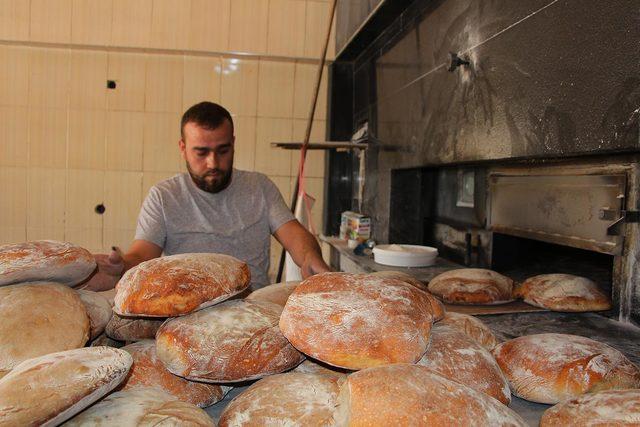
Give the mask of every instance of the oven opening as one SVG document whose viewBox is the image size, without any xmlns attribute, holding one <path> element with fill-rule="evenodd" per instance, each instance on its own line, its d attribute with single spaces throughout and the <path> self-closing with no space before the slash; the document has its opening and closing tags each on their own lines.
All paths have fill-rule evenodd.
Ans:
<svg viewBox="0 0 640 427">
<path fill-rule="evenodd" d="M 614 256 L 591 251 L 498 233 L 493 233 L 492 262 L 491 268 L 509 277 L 518 282 L 522 282 L 529 277 L 541 274 L 561 273 L 570 274 L 586 277 L 597 283 L 608 295 L 612 295 L 612 284 Z"/>
</svg>

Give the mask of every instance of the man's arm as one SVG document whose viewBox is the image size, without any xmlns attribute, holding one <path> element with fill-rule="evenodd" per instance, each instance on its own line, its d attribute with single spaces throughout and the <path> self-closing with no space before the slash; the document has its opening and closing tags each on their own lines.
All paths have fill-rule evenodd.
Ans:
<svg viewBox="0 0 640 427">
<path fill-rule="evenodd" d="M 330 269 L 323 260 L 320 248 L 315 237 L 296 220 L 286 222 L 275 231 L 274 236 L 291 256 L 294 261 L 301 269 L 303 279 L 315 274 L 330 271 Z"/>
<path fill-rule="evenodd" d="M 104 291 L 114 288 L 118 281 L 127 270 L 145 261 L 159 257 L 162 253 L 162 248 L 150 242 L 143 240 L 134 240 L 126 255 L 121 255 L 119 251 L 115 249 L 108 255 L 104 254 L 98 254 L 94 255 L 98 268 L 95 274 L 81 288 L 96 291 Z"/>
</svg>

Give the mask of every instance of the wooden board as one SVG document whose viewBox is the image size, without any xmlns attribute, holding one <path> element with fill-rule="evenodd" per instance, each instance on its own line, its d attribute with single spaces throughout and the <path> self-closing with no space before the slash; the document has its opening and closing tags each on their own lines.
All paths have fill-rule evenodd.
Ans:
<svg viewBox="0 0 640 427">
<path fill-rule="evenodd" d="M 461 313 L 471 315 L 488 315 L 514 313 L 524 313 L 546 311 L 550 311 L 546 309 L 533 306 L 521 301 L 514 301 L 509 303 L 497 305 L 464 305 L 444 304 L 447 311 Z"/>
</svg>

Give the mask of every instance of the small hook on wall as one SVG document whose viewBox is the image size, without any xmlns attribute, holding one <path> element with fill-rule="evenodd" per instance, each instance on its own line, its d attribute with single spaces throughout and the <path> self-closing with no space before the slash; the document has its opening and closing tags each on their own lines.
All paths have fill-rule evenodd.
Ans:
<svg viewBox="0 0 640 427">
<path fill-rule="evenodd" d="M 470 62 L 458 56 L 458 54 L 450 51 L 449 55 L 449 59 L 447 71 L 452 72 L 458 67 L 462 65 L 470 65 Z"/>
</svg>

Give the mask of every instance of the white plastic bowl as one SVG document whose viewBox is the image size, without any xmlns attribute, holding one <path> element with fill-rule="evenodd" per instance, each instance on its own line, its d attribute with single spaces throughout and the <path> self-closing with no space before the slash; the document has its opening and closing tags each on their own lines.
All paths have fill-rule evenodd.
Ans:
<svg viewBox="0 0 640 427">
<path fill-rule="evenodd" d="M 438 254 L 438 250 L 432 247 L 415 245 L 409 245 L 394 244 L 390 245 L 378 245 L 373 248 L 374 261 L 379 264 L 391 266 L 406 267 L 426 267 L 434 264 Z"/>
</svg>

